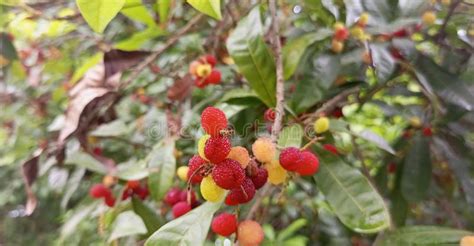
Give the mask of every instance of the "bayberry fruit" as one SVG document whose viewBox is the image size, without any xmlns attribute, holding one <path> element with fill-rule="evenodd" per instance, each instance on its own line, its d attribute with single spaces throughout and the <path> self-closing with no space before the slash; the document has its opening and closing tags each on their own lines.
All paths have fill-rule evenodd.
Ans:
<svg viewBox="0 0 474 246">
<path fill-rule="evenodd" d="M 225 159 L 225 160 L 217 164 L 214 168 L 212 172 L 212 176 L 217 185 L 224 189 L 228 189 L 227 190 L 239 187 L 245 179 L 245 172 L 237 161 L 230 159 Z"/>
<path fill-rule="evenodd" d="M 254 175 L 250 177 L 255 187 L 255 189 L 259 189 L 267 182 L 268 176 L 268 172 L 266 169 L 262 168 L 257 168 L 255 171 Z"/>
<path fill-rule="evenodd" d="M 212 137 L 207 140 L 204 150 L 205 155 L 208 160 L 212 163 L 216 164 L 224 160 L 228 155 L 231 149 L 231 145 L 230 140 L 226 137 Z"/>
<path fill-rule="evenodd" d="M 226 204 L 229 205 L 233 205 L 228 203 L 227 204 L 228 200 L 233 202 L 231 203 L 237 202 L 241 204 L 246 203 L 253 199 L 254 196 L 256 191 L 253 183 L 250 178 L 246 178 L 243 182 L 240 187 L 232 189 L 229 193 L 226 199 Z"/>
<path fill-rule="evenodd" d="M 422 20 L 425 25 L 430 25 L 434 24 L 436 20 L 436 16 L 435 12 L 431 11 L 426 11 L 422 16 Z"/>
<path fill-rule="evenodd" d="M 324 143 L 323 148 L 326 150 L 336 155 L 339 155 L 339 153 L 337 149 L 334 145 L 330 144 L 325 144 Z"/>
<path fill-rule="evenodd" d="M 357 25 L 361 27 L 365 27 L 367 25 L 369 18 L 369 14 L 365 12 L 360 15 L 358 20 L 357 21 Z"/>
<path fill-rule="evenodd" d="M 201 117 L 201 124 L 206 133 L 210 134 L 212 136 L 219 136 L 221 130 L 223 130 L 227 128 L 227 119 L 224 113 L 220 110 L 214 107 L 208 107 L 202 112 Z"/>
<path fill-rule="evenodd" d="M 172 207 L 172 211 L 174 218 L 177 218 L 185 214 L 191 210 L 191 206 L 186 202 L 182 201 L 177 203 Z"/>
<path fill-rule="evenodd" d="M 334 53 L 339 54 L 337 53 L 341 53 L 344 48 L 344 43 L 335 39 L 333 39 L 331 45 L 331 49 Z"/>
<path fill-rule="evenodd" d="M 215 69 L 213 69 L 209 75 L 205 78 L 205 83 L 210 84 L 219 84 L 221 80 L 221 72 Z"/>
<path fill-rule="evenodd" d="M 211 136 L 207 134 L 205 134 L 199 139 L 198 144 L 198 150 L 199 156 L 203 159 L 208 160 L 206 159 L 204 151 L 205 145 L 207 141 Z"/>
<path fill-rule="evenodd" d="M 167 193 L 164 199 L 165 203 L 166 203 L 171 206 L 172 206 L 181 201 L 180 197 L 181 193 L 181 190 L 178 188 L 171 188 Z"/>
<path fill-rule="evenodd" d="M 182 166 L 178 168 L 176 174 L 177 172 L 177 176 L 183 181 L 187 181 L 188 177 L 187 176 L 189 171 L 189 167 L 187 166 Z"/>
<path fill-rule="evenodd" d="M 301 151 L 297 148 L 293 147 L 289 147 L 282 150 L 279 157 L 279 162 L 281 166 L 285 169 L 289 171 L 294 171 L 298 168 L 297 166 L 301 157 Z"/>
<path fill-rule="evenodd" d="M 239 245 L 246 246 L 254 246 L 258 245 L 263 241 L 264 237 L 264 233 L 262 227 L 256 222 L 252 220 L 246 220 L 239 223 L 237 232 Z"/>
<path fill-rule="evenodd" d="M 112 195 L 108 195 L 107 197 L 106 195 L 104 201 L 107 206 L 109 207 L 113 207 L 115 204 L 116 200 Z"/>
<path fill-rule="evenodd" d="M 197 77 L 197 67 L 202 64 L 200 63 L 202 62 L 197 61 L 193 61 L 189 66 L 189 73 L 194 76 Z"/>
<path fill-rule="evenodd" d="M 204 60 L 213 67 L 217 64 L 217 60 L 215 56 L 211 55 L 206 55 L 205 57 L 204 55 Z"/>
<path fill-rule="evenodd" d="M 117 181 L 117 178 L 114 177 L 109 175 L 107 175 L 103 177 L 102 182 L 106 187 L 110 187 L 114 185 Z"/>
<path fill-rule="evenodd" d="M 391 162 L 391 164 L 390 162 L 387 166 L 387 169 L 388 173 L 395 173 L 397 168 L 397 167 L 396 163 Z"/>
<path fill-rule="evenodd" d="M 191 183 L 196 184 L 201 182 L 203 178 L 202 173 L 203 170 L 202 167 L 207 161 L 203 159 L 200 156 L 196 155 L 189 160 L 188 165 L 189 169 L 188 170 L 187 177 L 188 181 L 190 179 Z"/>
<path fill-rule="evenodd" d="M 271 122 L 275 122 L 274 121 L 276 117 L 276 113 L 273 108 L 269 108 L 265 111 L 264 116 L 264 120 Z"/>
<path fill-rule="evenodd" d="M 263 163 L 268 163 L 270 162 L 275 158 L 276 150 L 275 144 L 268 138 L 259 138 L 253 143 L 252 147 L 252 151 L 254 155 L 257 160 Z"/>
<path fill-rule="evenodd" d="M 309 176 L 313 175 L 318 171 L 319 167 L 319 161 L 317 157 L 312 153 L 308 151 L 303 151 L 300 155 L 302 156 L 301 157 L 298 162 L 296 172 L 303 176 Z"/>
<path fill-rule="evenodd" d="M 334 39 L 339 41 L 343 41 L 349 38 L 349 32 L 347 28 L 346 27 L 342 27 L 335 30 L 334 35 Z"/>
<path fill-rule="evenodd" d="M 237 228 L 237 219 L 236 215 L 227 213 L 221 213 L 221 214 L 215 217 L 212 222 L 211 227 L 214 233 L 215 233 L 222 236 L 227 237 L 236 232 Z"/>
<path fill-rule="evenodd" d="M 207 64 L 201 64 L 197 66 L 196 71 L 196 75 L 201 78 L 205 78 L 205 77 L 209 76 L 212 70 L 212 69 L 211 65 Z"/>
<path fill-rule="evenodd" d="M 140 188 L 140 182 L 137 180 L 131 180 L 127 181 L 127 188 L 133 189 L 133 190 L 138 188 L 139 186 Z"/>
<path fill-rule="evenodd" d="M 207 201 L 213 202 L 217 202 L 222 199 L 222 198 L 224 194 L 225 190 L 219 187 L 215 182 L 212 177 L 212 175 L 209 175 L 203 179 L 200 186 L 200 189 L 202 197 Z"/>
<path fill-rule="evenodd" d="M 242 168 L 246 168 L 251 159 L 250 158 L 249 154 L 246 148 L 239 146 L 234 146 L 236 147 L 232 147 L 231 150 L 226 158 L 238 161 Z"/>
<path fill-rule="evenodd" d="M 95 198 L 99 198 L 106 197 L 111 195 L 111 193 L 110 189 L 105 186 L 106 185 L 100 184 L 95 184 L 95 185 L 91 187 L 89 192 L 91 197 Z"/>
<path fill-rule="evenodd" d="M 433 135 L 433 132 L 431 127 L 427 126 L 428 127 L 424 127 L 422 130 L 422 132 L 424 136 L 428 136 L 428 137 Z"/>
<path fill-rule="evenodd" d="M 180 201 L 184 201 L 187 202 L 187 198 L 188 192 L 187 190 L 182 190 L 180 193 L 180 198 L 179 196 Z M 190 192 L 190 196 L 191 200 L 190 201 L 191 205 L 196 204 L 197 201 L 195 193 L 193 190 L 188 191 Z"/>
<path fill-rule="evenodd" d="M 265 165 L 266 170 L 267 168 L 268 174 L 268 180 L 271 184 L 276 185 L 278 185 L 286 181 L 287 176 L 287 172 L 280 164 L 278 160 L 274 160 L 270 163 Z"/>
<path fill-rule="evenodd" d="M 320 134 L 325 132 L 329 130 L 329 127 L 330 123 L 328 118 L 326 117 L 321 117 L 315 121 L 314 125 L 314 129 L 317 134 Z"/>
</svg>

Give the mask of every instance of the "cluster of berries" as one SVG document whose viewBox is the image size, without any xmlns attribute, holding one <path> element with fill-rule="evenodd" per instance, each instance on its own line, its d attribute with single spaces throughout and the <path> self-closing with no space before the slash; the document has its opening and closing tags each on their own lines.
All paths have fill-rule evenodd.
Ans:
<svg viewBox="0 0 474 246">
<path fill-rule="evenodd" d="M 217 63 L 217 59 L 212 55 L 205 55 L 192 62 L 189 66 L 189 72 L 194 78 L 194 82 L 197 87 L 202 88 L 208 85 L 213 84 L 219 84 L 221 81 L 221 72 L 214 67 Z"/>
<path fill-rule="evenodd" d="M 248 202 L 254 197 L 256 190 L 262 187 L 267 182 L 267 171 L 259 166 L 251 159 L 247 150 L 240 146 L 232 147 L 228 137 L 229 133 L 227 129 L 227 119 L 224 113 L 219 109 L 212 107 L 208 107 L 202 112 L 201 119 L 201 125 L 207 134 L 200 138 L 198 145 L 198 155 L 193 156 L 189 161 L 187 177 L 189 182 L 193 184 L 200 184 L 200 189 L 202 197 L 206 200 L 212 202 L 216 202 L 222 199 L 226 189 L 230 191 L 225 200 L 226 205 L 235 205 Z"/>
<path fill-rule="evenodd" d="M 430 124 L 423 124 L 423 123 L 419 117 L 411 117 L 409 120 L 410 125 L 408 126 L 410 127 L 406 128 L 402 135 L 403 138 L 407 139 L 411 138 L 416 131 L 417 130 L 421 130 L 422 134 L 427 137 L 429 137 L 433 135 L 433 130 Z"/>
<path fill-rule="evenodd" d="M 197 201 L 195 193 L 191 190 L 189 191 L 185 190 L 181 190 L 181 189 L 176 187 L 170 189 L 167 193 L 164 199 L 165 203 L 172 206 L 172 213 L 175 219 L 185 214 L 191 210 L 191 209 L 196 207 L 200 205 L 199 201 Z"/>
<path fill-rule="evenodd" d="M 222 236 L 227 237 L 234 233 L 237 233 L 237 238 L 239 245 L 246 246 L 255 245 L 259 245 L 263 241 L 264 237 L 264 233 L 262 227 L 256 222 L 252 220 L 245 220 L 239 223 L 238 223 L 236 215 L 227 213 L 224 212 L 215 217 L 212 222 L 211 227 L 214 233 Z"/>
<path fill-rule="evenodd" d="M 359 17 L 355 25 L 351 28 L 351 32 L 344 24 L 340 22 L 336 22 L 333 27 L 334 32 L 332 40 L 331 47 L 332 51 L 336 53 L 341 53 L 344 48 L 344 42 L 348 39 L 350 35 L 359 40 L 364 40 L 370 37 L 365 33 L 364 29 L 368 22 L 369 16 L 367 13 L 362 13 Z"/>
<path fill-rule="evenodd" d="M 96 184 L 90 188 L 89 193 L 92 198 L 98 199 L 103 198 L 104 202 L 107 206 L 112 207 L 115 205 L 116 199 L 113 194 L 111 187 L 117 182 L 117 178 L 110 176 L 104 176 L 102 183 Z M 124 200 L 128 199 L 129 197 L 136 196 L 142 200 L 145 200 L 149 195 L 149 191 L 147 187 L 142 185 L 139 180 L 131 180 L 126 183 L 124 191 L 123 191 L 121 199 Z"/>
</svg>

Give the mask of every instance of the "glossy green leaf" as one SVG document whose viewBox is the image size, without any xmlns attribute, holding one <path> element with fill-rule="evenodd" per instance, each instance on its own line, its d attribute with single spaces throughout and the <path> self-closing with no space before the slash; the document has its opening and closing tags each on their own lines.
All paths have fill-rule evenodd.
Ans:
<svg viewBox="0 0 474 246">
<path fill-rule="evenodd" d="M 362 233 L 374 233 L 386 229 L 390 224 L 390 216 L 383 199 L 360 171 L 344 163 L 339 159 L 326 159 L 321 161 L 320 170 L 314 177 L 319 188 L 332 208 L 334 212 L 344 225 L 357 232 Z"/>
<path fill-rule="evenodd" d="M 155 145 L 153 149 L 147 158 L 148 167 L 150 168 L 150 173 L 148 179 L 148 186 L 150 189 L 151 196 L 156 200 L 161 200 L 172 184 L 173 178 L 175 176 L 176 164 L 176 160 L 174 155 L 175 141 L 173 138 L 166 138 L 159 143 Z"/>
<path fill-rule="evenodd" d="M 221 20 L 222 18 L 220 6 L 220 0 L 187 0 L 187 2 L 197 10 L 205 14 L 218 20 Z"/>
<path fill-rule="evenodd" d="M 307 220 L 303 218 L 299 218 L 301 219 L 296 220 L 286 227 L 284 230 L 280 231 L 277 237 L 277 241 L 283 241 L 289 238 L 294 235 L 297 231 L 307 225 Z"/>
<path fill-rule="evenodd" d="M 309 108 L 313 106 L 318 102 L 323 99 L 326 89 L 321 86 L 321 80 L 315 78 L 307 77 L 302 79 L 296 84 L 296 88 L 291 98 L 290 104 L 292 109 L 297 113 L 301 113 L 305 111 Z"/>
<path fill-rule="evenodd" d="M 101 125 L 96 129 L 90 133 L 91 136 L 100 137 L 115 137 L 126 134 L 128 131 L 127 125 L 122 121 L 120 120 L 117 120 Z"/>
<path fill-rule="evenodd" d="M 75 0 L 82 15 L 86 21 L 89 25 L 95 32 L 102 33 L 111 20 L 116 16 L 125 4 L 125 0 L 96 0 L 92 1 L 88 0 Z"/>
<path fill-rule="evenodd" d="M 304 130 L 303 129 L 300 125 L 297 124 L 293 124 L 295 125 L 284 127 L 279 135 L 278 142 L 278 146 L 282 147 L 297 147 L 297 148 L 301 147 L 302 139 L 304 134 Z"/>
<path fill-rule="evenodd" d="M 374 132 L 371 131 L 367 129 L 366 129 L 356 134 L 357 136 L 373 143 L 378 147 L 392 154 L 395 154 L 395 151 L 388 143 L 384 138 Z"/>
<path fill-rule="evenodd" d="M 255 104 L 257 104 L 261 103 L 260 99 L 258 97 L 255 93 L 254 91 L 241 88 L 237 88 L 226 92 L 222 97 L 219 102 L 226 102 L 230 104 L 241 105 L 250 105 L 255 106 Z"/>
<path fill-rule="evenodd" d="M 263 102 L 269 107 L 274 107 L 276 104 L 275 92 L 276 80 L 276 72 L 274 60 L 269 49 L 265 43 L 262 35 L 263 31 L 261 20 L 259 7 L 257 6 L 250 12 L 248 16 L 243 19 L 239 22 L 237 27 L 231 34 L 227 40 L 227 48 L 239 70 L 247 80 L 252 88 Z"/>
<path fill-rule="evenodd" d="M 208 233 L 212 218 L 214 214 L 221 206 L 221 202 L 216 203 L 206 202 L 193 210 L 182 216 L 169 222 L 163 226 L 151 236 L 148 239 L 145 243 L 145 246 L 177 245 L 184 246 L 198 246 L 203 245 Z"/>
<path fill-rule="evenodd" d="M 123 237 L 135 235 L 140 234 L 144 234 L 148 231 L 144 223 L 140 217 L 132 211 L 125 211 L 117 216 L 114 223 L 113 227 L 112 232 L 108 240 L 109 243 L 116 239 Z"/>
<path fill-rule="evenodd" d="M 470 235 L 474 235 L 474 233 L 467 231 L 443 227 L 431 226 L 412 226 L 408 227 L 403 227 L 391 232 L 389 232 L 382 237 L 381 239 L 376 241 L 375 246 L 388 246 L 411 245 L 458 245 L 462 237 Z"/>
<path fill-rule="evenodd" d="M 405 158 L 403 168 L 401 180 L 401 191 L 403 196 L 407 201 L 416 202 L 423 200 L 427 193 L 431 181 L 432 171 L 429 142 L 427 137 L 425 137 L 418 133 L 418 134 L 413 137 L 413 142 Z"/>
<path fill-rule="evenodd" d="M 86 153 L 78 151 L 70 154 L 68 154 L 67 158 L 65 161 L 66 164 L 71 164 L 88 169 L 88 170 L 102 174 L 106 174 L 108 172 L 107 171 L 104 165 L 90 155 Z"/>
<path fill-rule="evenodd" d="M 166 23 L 169 17 L 169 14 L 171 6 L 172 0 L 157 0 L 157 4 L 160 21 L 160 23 Z"/>
<path fill-rule="evenodd" d="M 328 29 L 321 29 L 316 32 L 306 34 L 297 38 L 293 39 L 286 43 L 282 50 L 284 71 L 284 76 L 287 80 L 295 71 L 298 65 L 300 60 L 306 49 L 309 46 L 315 42 L 325 39 L 331 35 L 332 31 Z"/>
<path fill-rule="evenodd" d="M 132 201 L 132 206 L 135 213 L 140 216 L 146 227 L 149 235 L 155 231 L 159 228 L 161 223 L 158 215 L 153 209 L 148 206 L 141 200 L 133 196 Z"/>
<path fill-rule="evenodd" d="M 153 17 L 142 2 L 141 0 L 126 0 L 124 7 L 121 11 L 121 13 L 131 19 L 145 24 L 149 26 L 155 26 L 156 24 L 153 18 Z"/>
</svg>

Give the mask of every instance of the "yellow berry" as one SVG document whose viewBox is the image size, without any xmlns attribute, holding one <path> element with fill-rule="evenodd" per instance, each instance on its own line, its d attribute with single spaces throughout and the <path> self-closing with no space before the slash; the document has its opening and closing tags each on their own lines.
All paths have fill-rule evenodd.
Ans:
<svg viewBox="0 0 474 246">
<path fill-rule="evenodd" d="M 182 166 L 177 169 L 177 176 L 183 181 L 187 181 L 187 176 L 189 168 L 188 166 Z"/>
<path fill-rule="evenodd" d="M 336 22 L 333 26 L 333 30 L 339 30 L 345 28 L 345 25 L 341 22 Z"/>
<path fill-rule="evenodd" d="M 362 27 L 358 26 L 354 26 L 356 27 L 351 28 L 351 35 L 354 36 L 355 39 L 362 40 L 364 39 L 366 35 L 365 36 L 365 32 Z"/>
<path fill-rule="evenodd" d="M 236 147 L 232 147 L 230 152 L 227 157 L 228 158 L 236 161 L 239 162 L 242 167 L 242 168 L 246 168 L 248 164 L 250 161 L 250 157 L 248 151 L 244 147 L 238 146 L 234 146 Z"/>
<path fill-rule="evenodd" d="M 280 164 L 278 160 L 274 160 L 271 162 L 266 164 L 265 167 L 267 169 L 268 175 L 268 182 L 269 182 L 274 185 L 278 185 L 286 181 L 287 176 L 287 172 Z"/>
<path fill-rule="evenodd" d="M 357 20 L 357 25 L 361 26 L 359 27 L 364 27 L 368 23 L 369 15 L 369 14 L 365 12 L 363 13 L 359 16 L 358 22 Z"/>
<path fill-rule="evenodd" d="M 263 137 L 258 139 L 253 143 L 252 147 L 252 151 L 254 155 L 257 160 L 263 163 L 267 163 L 271 162 L 274 158 L 276 153 L 276 149 L 275 145 L 270 138 L 265 138 Z"/>
<path fill-rule="evenodd" d="M 331 47 L 332 51 L 336 53 L 340 53 L 344 48 L 344 43 L 336 40 L 334 38 L 332 41 Z"/>
<path fill-rule="evenodd" d="M 189 73 L 194 76 L 197 76 L 197 69 L 199 65 L 200 67 L 201 63 L 198 61 L 194 61 L 190 63 L 189 68 Z"/>
<path fill-rule="evenodd" d="M 107 175 L 103 177 L 102 182 L 106 187 L 109 187 L 113 185 L 117 182 L 117 179 L 115 177 L 108 175 Z"/>
<path fill-rule="evenodd" d="M 264 238 L 264 233 L 262 227 L 256 222 L 252 220 L 246 220 L 239 223 L 238 228 L 237 235 L 237 239 L 239 243 L 239 245 L 244 246 L 255 246 L 260 245 Z"/>
<path fill-rule="evenodd" d="M 210 138 L 210 135 L 206 134 L 201 137 L 198 142 L 198 153 L 200 157 L 208 161 L 208 160 L 205 155 L 204 152 L 205 145 L 206 141 Z"/>
<path fill-rule="evenodd" d="M 94 145 L 98 143 L 98 139 L 96 137 L 92 136 L 88 136 L 87 138 L 87 142 L 91 145 Z"/>
<path fill-rule="evenodd" d="M 211 65 L 207 64 L 199 64 L 196 69 L 196 73 L 198 77 L 206 77 L 211 73 L 212 69 Z"/>
<path fill-rule="evenodd" d="M 208 177 L 203 178 L 203 179 L 200 185 L 200 189 L 202 197 L 207 201 L 212 202 L 216 202 L 220 201 L 223 197 L 225 192 L 225 190 L 221 188 L 216 184 L 211 175 L 206 176 Z"/>
<path fill-rule="evenodd" d="M 461 239 L 460 244 L 460 246 L 473 246 L 474 244 L 474 236 L 465 236 Z"/>
<path fill-rule="evenodd" d="M 436 14 L 432 11 L 427 11 L 423 14 L 422 19 L 423 23 L 427 25 L 431 25 L 435 23 L 436 19 Z"/>
<path fill-rule="evenodd" d="M 420 128 L 422 125 L 421 119 L 419 117 L 413 116 L 415 117 L 411 117 L 409 120 L 411 126 L 415 128 Z"/>
<path fill-rule="evenodd" d="M 326 117 L 321 117 L 315 121 L 314 125 L 314 129 L 317 134 L 323 133 L 330 129 L 329 128 L 330 123 L 328 118 Z"/>
</svg>

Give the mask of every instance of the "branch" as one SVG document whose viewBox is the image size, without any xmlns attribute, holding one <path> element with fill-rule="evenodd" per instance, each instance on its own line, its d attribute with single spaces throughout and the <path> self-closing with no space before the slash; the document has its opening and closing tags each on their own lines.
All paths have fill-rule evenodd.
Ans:
<svg viewBox="0 0 474 246">
<path fill-rule="evenodd" d="M 441 27 L 440 28 L 438 34 L 436 35 L 438 39 L 439 38 L 444 38 L 446 31 L 445 30 L 447 26 L 447 24 L 454 13 L 454 12 L 456 8 L 462 1 L 463 0 L 458 0 L 452 3 L 451 3 L 450 7 L 446 16 Z"/>
<path fill-rule="evenodd" d="M 134 71 L 130 75 L 127 79 L 122 85 L 124 87 L 126 86 L 136 79 L 139 75 L 148 65 L 152 63 L 165 51 L 175 43 L 179 40 L 179 38 L 185 34 L 190 30 L 192 26 L 199 22 L 202 18 L 204 14 L 199 14 L 191 19 L 185 26 L 180 29 L 172 36 L 168 39 L 164 45 L 147 57 L 144 61 L 137 65 Z"/>
</svg>

